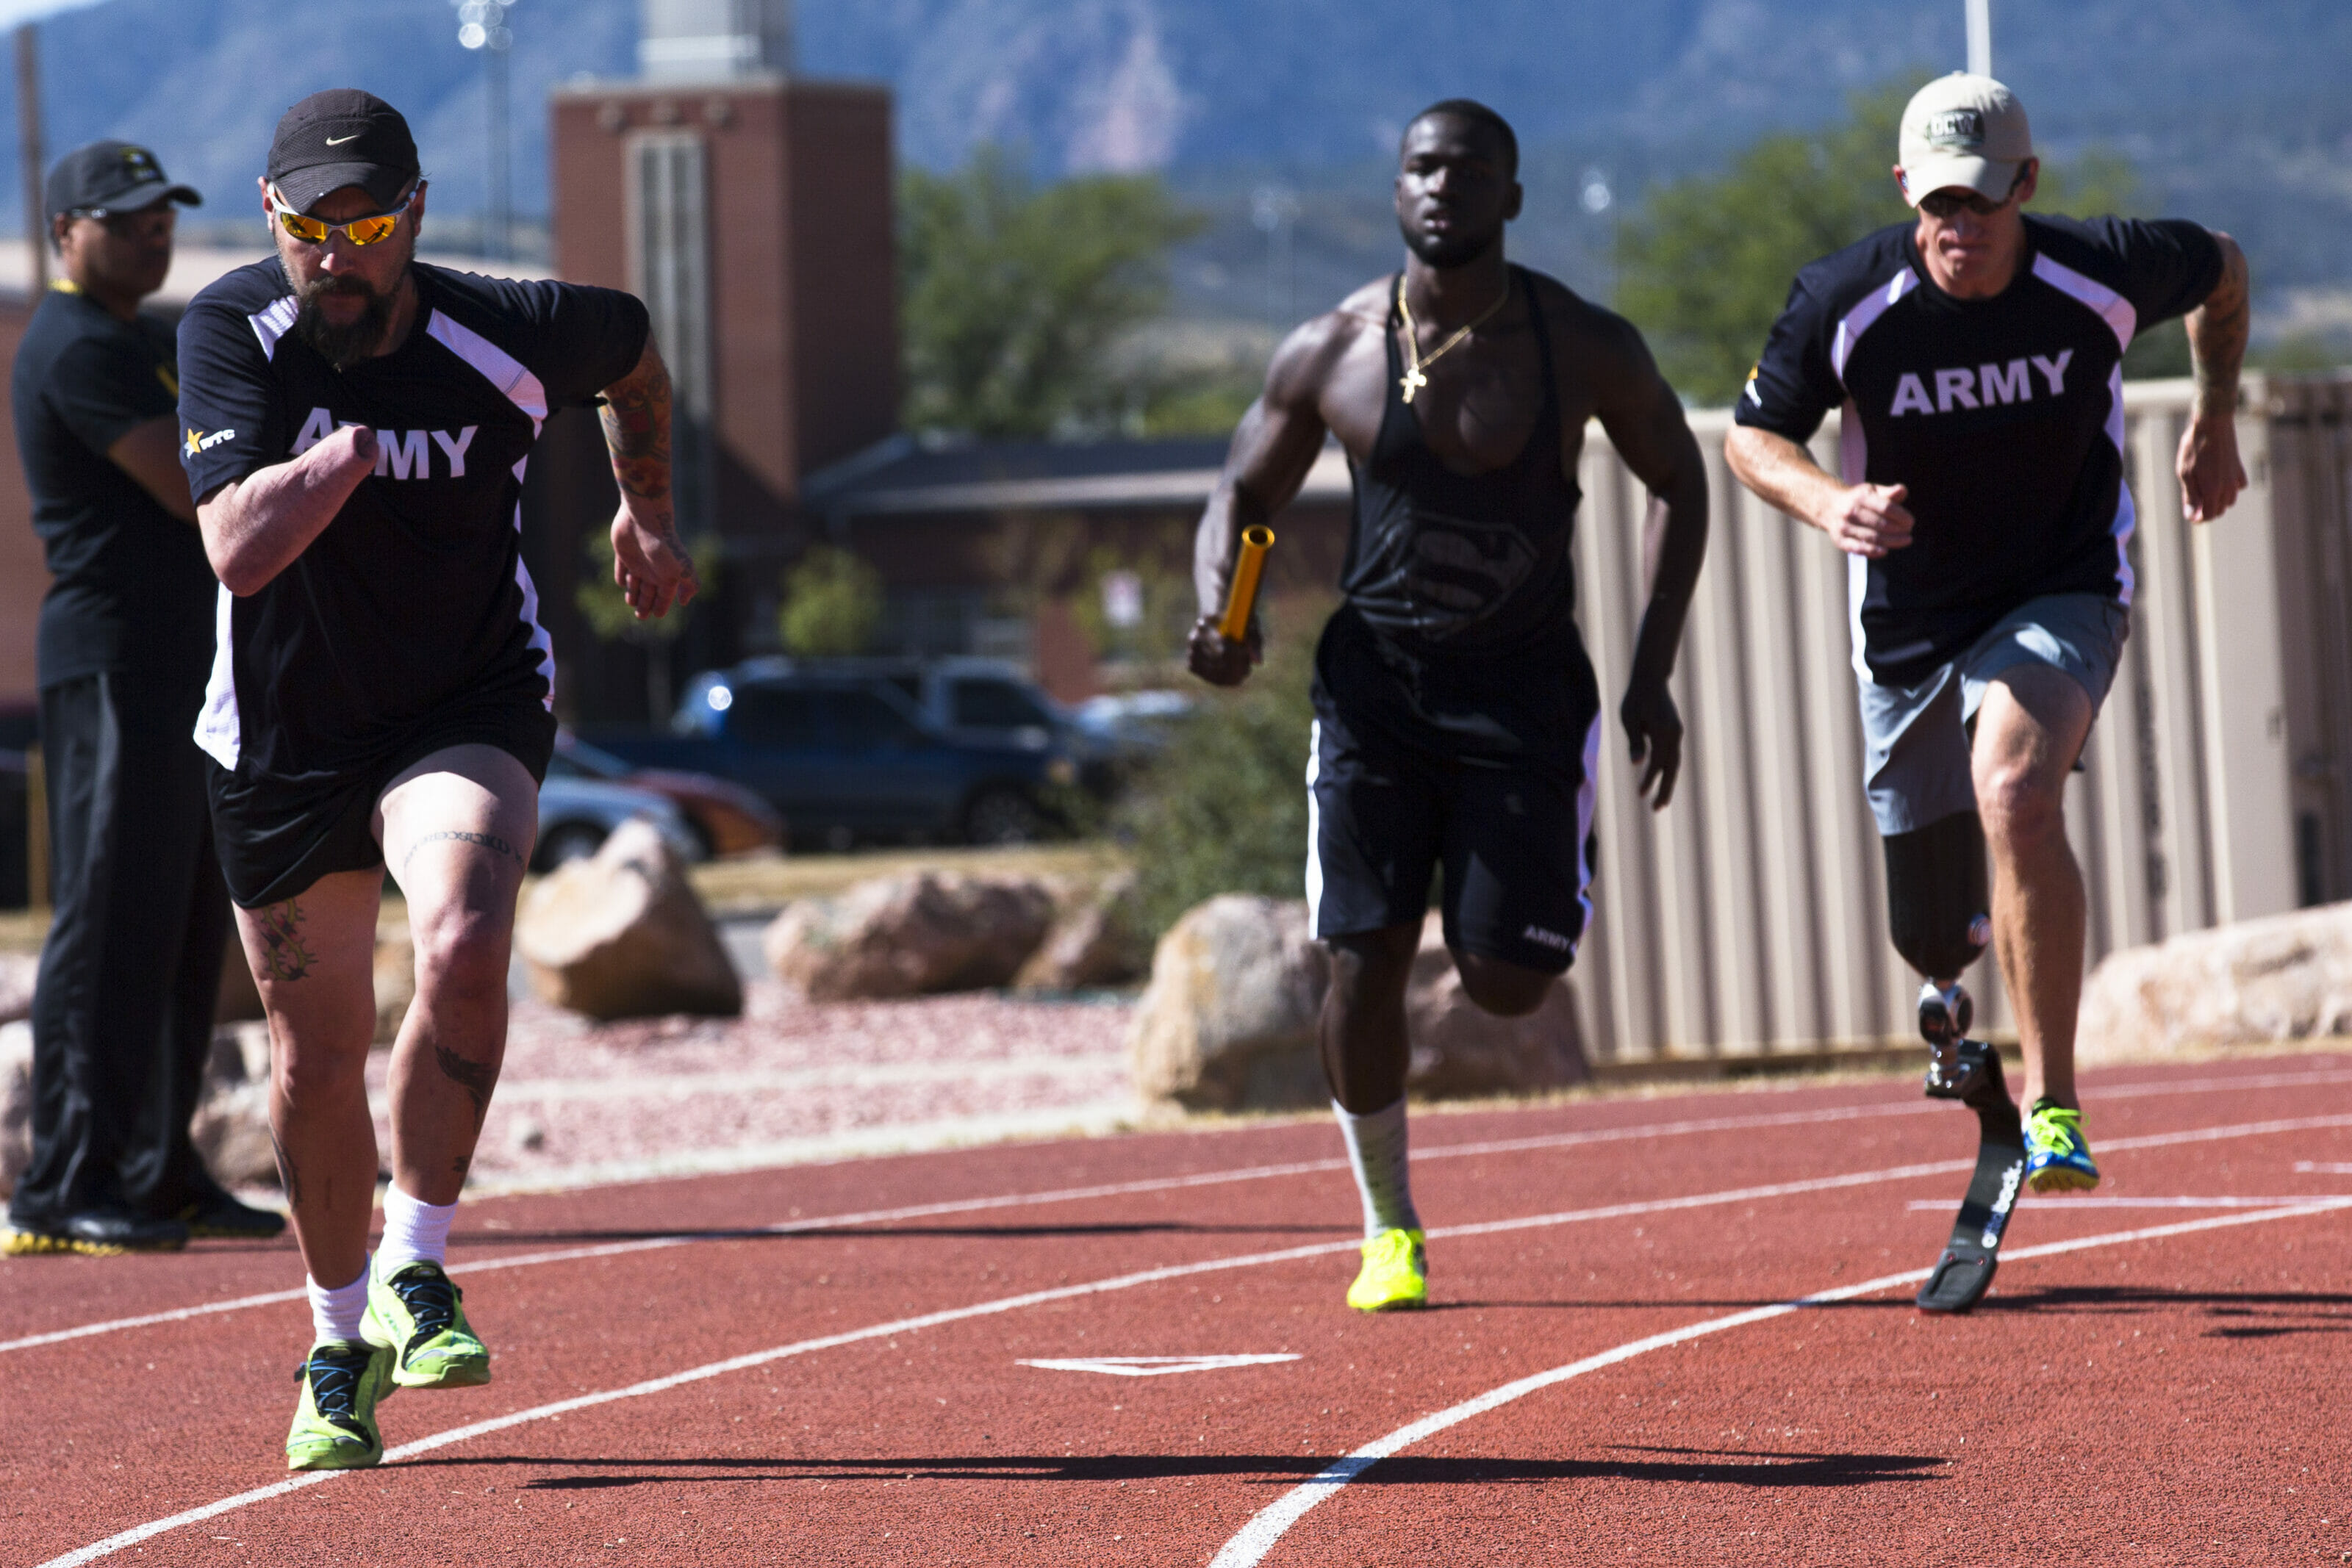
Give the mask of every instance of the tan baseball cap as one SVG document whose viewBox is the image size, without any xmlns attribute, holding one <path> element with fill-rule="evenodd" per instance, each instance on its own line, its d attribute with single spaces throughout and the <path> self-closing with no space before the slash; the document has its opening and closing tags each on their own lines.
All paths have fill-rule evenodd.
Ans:
<svg viewBox="0 0 2352 1568">
<path fill-rule="evenodd" d="M 1948 187 L 1966 187 L 1997 201 L 2008 196 L 2021 163 L 2034 156 L 2026 113 L 2008 87 L 1988 77 L 1957 71 L 1925 85 L 1909 101 L 1901 119 L 1899 154 L 1907 202 L 1916 208 L 1923 196 Z"/>
</svg>

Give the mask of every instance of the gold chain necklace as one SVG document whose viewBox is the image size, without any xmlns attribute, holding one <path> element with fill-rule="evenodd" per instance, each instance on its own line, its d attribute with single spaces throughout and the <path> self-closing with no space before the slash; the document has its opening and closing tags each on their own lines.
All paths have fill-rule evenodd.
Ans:
<svg viewBox="0 0 2352 1568">
<path fill-rule="evenodd" d="M 1410 360 L 1409 368 L 1400 379 L 1403 402 L 1410 406 L 1417 391 L 1430 383 L 1423 371 L 1469 338 L 1475 329 L 1496 316 L 1508 300 L 1511 290 L 1507 274 L 1503 291 L 1496 300 L 1472 320 L 1456 329 L 1424 359 L 1418 352 L 1417 328 L 1407 300 L 1405 277 L 1401 271 L 1397 287 L 1397 302 L 1406 331 L 1406 345 Z"/>
</svg>

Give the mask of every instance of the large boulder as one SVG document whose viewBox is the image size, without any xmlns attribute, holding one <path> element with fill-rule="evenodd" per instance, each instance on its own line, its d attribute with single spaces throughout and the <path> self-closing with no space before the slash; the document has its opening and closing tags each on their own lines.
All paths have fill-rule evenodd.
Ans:
<svg viewBox="0 0 2352 1568">
<path fill-rule="evenodd" d="M 1026 992 L 1062 992 L 1124 985 L 1146 973 L 1151 952 L 1139 933 L 1136 876 L 1121 871 L 1089 894 L 1070 900 L 1058 914 L 1050 931 L 1013 979 L 1014 989 Z"/>
<path fill-rule="evenodd" d="M 860 883 L 835 900 L 803 900 L 786 908 L 762 935 L 762 951 L 772 971 L 814 1000 L 887 998 L 1006 986 L 1043 942 L 1054 915 L 1054 899 L 1045 883 L 1034 878 L 988 877 L 924 872 Z"/>
<path fill-rule="evenodd" d="M 1156 945 L 1150 980 L 1132 1023 L 1128 1048 L 1133 1082 L 1144 1099 L 1171 1101 L 1191 1110 L 1262 1108 L 1323 1103 L 1328 1098 L 1316 1050 L 1316 1021 L 1328 981 L 1328 956 L 1309 936 L 1305 903 L 1227 894 L 1187 911 Z"/>
<path fill-rule="evenodd" d="M 0 1025 L 29 1018 L 39 964 L 38 954 L 0 954 Z"/>
<path fill-rule="evenodd" d="M 1407 994 L 1408 1033 L 1411 1043 L 1408 1091 L 1431 1099 L 1539 1092 L 1588 1082 L 1591 1075 L 1582 1045 L 1573 991 L 1567 978 L 1555 981 L 1536 1012 L 1516 1019 L 1501 1018 L 1480 1009 L 1466 995 L 1443 936 L 1441 917 L 1433 912 L 1426 918 Z"/>
<path fill-rule="evenodd" d="M 2352 1034 L 2352 902 L 2252 920 L 2112 954 L 2098 965 L 2085 988 L 2078 1022 L 2078 1060 L 2085 1063 L 2159 1058 L 2199 1050 Z"/>
<path fill-rule="evenodd" d="M 1130 1071 L 1139 1095 L 1194 1109 L 1266 1109 L 1323 1103 L 1328 1099 L 1317 1050 L 1317 1021 L 1329 977 L 1328 955 L 1309 936 L 1305 904 L 1226 894 L 1191 909 L 1160 940 L 1129 1037 Z M 1518 1019 L 1499 1019 L 1477 1008 L 1464 991 L 1433 912 L 1424 925 L 1405 998 L 1410 1041 L 1407 1091 L 1422 1098 L 1539 1092 L 1589 1080 L 1572 990 L 1565 980 L 1556 983 L 1536 1013 Z"/>
<path fill-rule="evenodd" d="M 191 1141 L 215 1179 L 229 1186 L 276 1186 L 279 1181 L 268 1122 L 269 1061 L 268 1024 L 246 1021 L 215 1030 L 199 1105 L 190 1124 Z"/>
<path fill-rule="evenodd" d="M 257 1020 L 265 1017 L 265 1009 L 233 920 L 223 957 L 221 982 L 216 996 L 214 1021 L 216 1025 Z"/>
<path fill-rule="evenodd" d="M 30 1160 L 32 1095 L 31 1073 L 33 1036 L 29 1022 L 19 1019 L 0 1023 L 0 1197 L 9 1194 Z"/>
<path fill-rule="evenodd" d="M 516 948 L 525 963 L 531 989 L 541 999 L 600 1020 L 680 1013 L 737 1017 L 743 1008 L 741 984 L 711 921 L 674 854 L 651 823 L 634 819 L 614 831 L 593 856 L 567 862 L 541 881 L 525 896 L 516 929 Z"/>
</svg>

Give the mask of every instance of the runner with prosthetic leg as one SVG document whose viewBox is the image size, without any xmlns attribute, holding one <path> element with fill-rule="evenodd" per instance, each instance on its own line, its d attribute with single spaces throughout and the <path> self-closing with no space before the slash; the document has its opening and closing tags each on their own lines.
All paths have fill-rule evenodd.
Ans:
<svg viewBox="0 0 2352 1568">
<path fill-rule="evenodd" d="M 2233 426 L 2250 296 L 2245 258 L 2230 238 L 2185 221 L 2048 219 L 2023 214 L 2039 178 L 2024 110 L 1991 78 L 1956 73 L 1922 88 L 1904 110 L 1895 177 L 1918 218 L 1877 232 L 1801 271 L 1737 408 L 1726 458 L 1742 483 L 1778 509 L 1825 531 L 1846 554 L 1867 795 L 1885 844 L 1895 945 L 1925 977 L 1918 1019 L 1934 1054 L 1927 1092 L 1967 1103 L 1980 1117 L 1980 1160 L 1951 1241 L 1919 1301 L 1929 1310 L 1964 1310 L 1982 1295 L 2020 1181 L 2040 1193 L 2086 1190 L 2098 1182 L 2074 1082 L 2074 1036 L 2084 963 L 2086 899 L 2064 827 L 2063 789 L 2112 682 L 2129 631 L 2135 503 L 2125 481 L 2121 360 L 2137 330 L 2185 313 L 2199 392 L 2175 460 L 2186 517 L 2200 524 L 2225 512 L 2245 484 Z M 2027 1110 L 2018 1115 L 1992 1049 L 1966 1038 L 1971 1007 L 1958 977 L 1990 942 L 2018 1017 Z M 1831 410 L 1841 411 L 1839 476 L 1819 468 L 1804 445 Z"/>
<path fill-rule="evenodd" d="M 1406 128 L 1394 193 L 1406 264 L 1291 333 L 1275 353 L 1263 394 L 1244 417 L 1195 539 L 1200 619 L 1190 638 L 1190 668 L 1213 685 L 1237 685 L 1258 658 L 1258 632 L 1228 639 L 1218 627 L 1243 536 L 1293 498 L 1330 434 L 1349 454 L 1355 515 L 1337 610 L 1318 643 L 1310 748 L 1307 888 L 1313 932 L 1330 950 L 1332 977 L 1318 1026 L 1323 1063 L 1363 1204 L 1366 1240 L 1348 1305 L 1365 1312 L 1419 1307 L 1429 1296 L 1423 1233 L 1407 1167 L 1405 992 L 1437 871 L 1442 868 L 1444 936 L 1468 997 L 1503 1017 L 1532 1013 L 1571 962 L 1589 915 L 1590 844 L 1602 727 L 1601 696 L 1574 618 L 1573 537 L 1578 459 L 1591 419 L 1662 503 L 1651 591 L 1619 713 L 1646 792 L 1663 809 L 1678 776 L 1683 727 L 1666 684 L 1706 542 L 1706 469 L 1677 401 L 1629 323 L 1503 257 L 1505 226 L 1519 211 L 1516 139 L 1501 118 L 1482 105 L 1453 99 L 1426 110 Z"/>
<path fill-rule="evenodd" d="M 1891 933 L 1898 953 L 1926 977 L 1917 999 L 1918 1026 L 1932 1052 L 1923 1090 L 1930 1097 L 1960 1101 L 1977 1114 L 1980 1136 L 1978 1162 L 1947 1247 L 1916 1300 L 1922 1310 L 1965 1312 L 1989 1290 L 1997 1266 L 1997 1252 L 2029 1163 L 2021 1117 L 2007 1087 L 1999 1053 L 1991 1044 L 1966 1038 L 1972 1020 L 1972 1001 L 1958 977 L 1982 955 L 1991 932 L 1984 834 L 1976 812 L 1969 810 L 1911 831 L 1884 837 Z"/>
</svg>

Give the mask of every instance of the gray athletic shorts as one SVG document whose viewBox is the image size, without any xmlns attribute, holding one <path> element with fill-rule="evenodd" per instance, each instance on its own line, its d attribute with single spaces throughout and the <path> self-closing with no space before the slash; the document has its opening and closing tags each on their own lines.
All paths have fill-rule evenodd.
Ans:
<svg viewBox="0 0 2352 1568">
<path fill-rule="evenodd" d="M 1858 683 L 1864 746 L 1864 785 L 1881 835 L 1911 831 L 1975 808 L 1969 727 L 1993 677 L 2020 664 L 2037 664 L 2059 670 L 2076 681 L 2091 697 L 2095 717 L 2108 691 L 2128 632 L 2128 610 L 2114 599 L 2096 593 L 2076 592 L 2037 597 L 2018 607 L 1927 680 L 1909 688 Z"/>
</svg>

